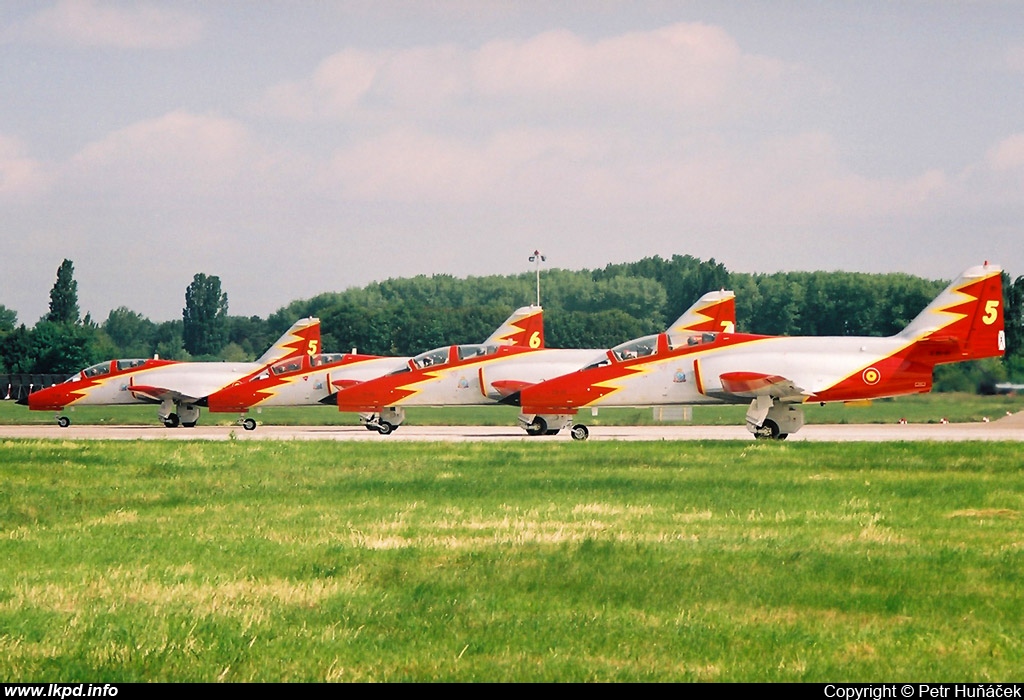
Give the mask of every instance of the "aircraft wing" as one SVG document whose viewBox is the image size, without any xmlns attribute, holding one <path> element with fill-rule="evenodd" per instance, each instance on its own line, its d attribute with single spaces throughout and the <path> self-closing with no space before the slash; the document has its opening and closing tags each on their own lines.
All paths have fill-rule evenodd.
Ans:
<svg viewBox="0 0 1024 700">
<path fill-rule="evenodd" d="M 535 382 L 512 380 L 498 380 L 490 383 L 490 385 L 502 398 L 506 398 L 521 391 L 526 388 L 533 385 Z"/>
<path fill-rule="evenodd" d="M 184 396 L 181 392 L 164 387 L 149 385 L 131 384 L 128 389 L 137 399 L 159 403 L 165 400 L 182 401 L 196 401 L 199 397 Z"/>
<path fill-rule="evenodd" d="M 719 375 L 723 392 L 737 396 L 751 398 L 761 395 L 767 395 L 782 400 L 795 398 L 803 396 L 804 392 L 790 380 L 780 375 L 751 372 L 729 372 Z"/>
<path fill-rule="evenodd" d="M 747 370 L 736 370 L 727 366 L 722 366 L 712 358 L 694 360 L 694 367 L 700 393 L 724 399 L 751 399 L 759 397 L 769 397 L 783 401 L 803 401 L 809 393 L 790 378 L 776 373 Z"/>
<path fill-rule="evenodd" d="M 143 381 L 130 381 L 127 390 L 138 400 L 160 403 L 171 400 L 175 403 L 191 404 L 199 401 L 235 382 L 245 378 L 261 368 L 253 363 L 181 363 L 157 369 L 138 379 Z"/>
</svg>

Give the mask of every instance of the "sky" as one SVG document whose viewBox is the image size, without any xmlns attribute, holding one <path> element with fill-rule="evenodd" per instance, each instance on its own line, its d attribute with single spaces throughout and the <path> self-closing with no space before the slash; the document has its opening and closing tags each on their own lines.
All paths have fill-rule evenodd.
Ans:
<svg viewBox="0 0 1024 700">
<path fill-rule="evenodd" d="M 295 300 L 395 277 L 442 274 L 460 277 L 533 272 L 528 256 L 539 248 L 549 267 L 580 269 L 677 254 L 714 259 L 736 273 L 811 270 L 906 273 L 945 280 L 986 259 L 1024 276 L 1024 4 L 1013 0 L 671 0 L 260 0 L 178 1 L 22 0 L 0 4 L 0 302 L 30 326 L 46 313 L 57 269 L 66 257 L 74 262 L 81 312 L 100 322 L 122 305 L 157 322 L 181 318 L 185 290 L 197 272 L 220 277 L 231 315 L 266 316 Z"/>
</svg>

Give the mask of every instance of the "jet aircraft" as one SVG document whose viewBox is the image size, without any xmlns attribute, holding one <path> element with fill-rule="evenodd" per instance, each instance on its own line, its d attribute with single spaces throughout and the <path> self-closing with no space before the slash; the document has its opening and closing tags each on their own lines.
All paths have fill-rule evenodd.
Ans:
<svg viewBox="0 0 1024 700">
<path fill-rule="evenodd" d="M 527 319 L 533 325 L 510 337 L 509 344 L 455 345 L 436 348 L 412 358 L 405 366 L 377 379 L 341 390 L 336 397 L 339 410 L 360 413 L 363 423 L 387 435 L 403 422 L 407 406 L 493 405 L 528 386 L 577 370 L 604 354 L 600 349 L 559 349 L 543 348 L 542 310 L 534 306 L 535 314 Z M 673 333 L 692 327 L 732 331 L 735 323 L 734 297 L 732 291 L 707 294 L 669 327 Z M 527 428 L 530 435 L 555 434 L 569 422 L 539 420 Z"/>
<path fill-rule="evenodd" d="M 354 353 L 324 353 L 284 359 L 247 378 L 242 379 L 199 400 L 197 405 L 206 406 L 211 413 L 234 412 L 245 414 L 253 407 L 260 411 L 263 407 L 315 405 L 334 402 L 334 396 L 340 388 L 373 379 L 403 364 L 408 358 L 379 356 Z M 239 422 L 245 430 L 255 430 L 257 423 L 253 417 L 241 417 Z"/>
<path fill-rule="evenodd" d="M 141 403 L 159 403 L 158 416 L 166 427 L 195 427 L 200 415 L 199 401 L 210 394 L 240 379 L 257 374 L 268 366 L 288 358 L 300 358 L 318 353 L 320 341 L 320 321 L 314 317 L 297 321 L 258 361 L 245 363 L 211 362 L 187 362 L 152 359 L 110 360 L 90 366 L 73 375 L 65 381 L 32 393 L 19 401 L 33 410 L 61 411 L 68 406 L 93 405 L 121 405 Z M 69 417 L 60 414 L 56 420 L 62 428 L 71 424 Z"/>
<path fill-rule="evenodd" d="M 801 404 L 865 400 L 931 391 L 935 365 L 1003 355 L 1005 348 L 1001 268 L 987 264 L 966 270 L 899 333 L 890 337 L 776 337 L 728 332 L 696 334 L 686 338 L 672 338 L 663 334 L 630 341 L 608 351 L 603 358 L 580 371 L 522 389 L 506 401 L 522 407 L 521 423 L 529 427 L 539 420 L 569 421 L 582 407 L 688 405 L 719 403 L 749 403 L 745 424 L 756 438 L 782 439 L 801 428 L 804 420 Z M 589 431 L 583 424 L 572 425 L 572 437 L 585 440 Z"/>
<path fill-rule="evenodd" d="M 212 412 L 245 412 L 252 408 L 276 406 L 294 406 L 336 403 L 335 394 L 341 390 L 382 376 L 394 370 L 409 366 L 410 357 L 387 357 L 352 354 L 328 354 L 289 358 L 272 365 L 257 375 L 234 383 L 200 401 Z M 518 309 L 495 330 L 482 345 L 498 347 L 515 344 L 541 346 L 543 341 L 539 307 L 523 307 Z M 240 421 L 245 430 L 255 430 L 257 421 L 248 416 Z M 400 424 L 400 419 L 383 429 L 389 432 Z M 380 430 L 380 422 L 366 427 Z"/>
</svg>

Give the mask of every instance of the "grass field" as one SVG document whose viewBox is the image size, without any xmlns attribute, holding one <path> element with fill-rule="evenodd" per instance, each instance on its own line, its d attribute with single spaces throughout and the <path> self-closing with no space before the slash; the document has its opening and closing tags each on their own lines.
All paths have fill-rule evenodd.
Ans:
<svg viewBox="0 0 1024 700">
<path fill-rule="evenodd" d="M 1024 454 L 1017 443 L 838 444 L 729 442 L 577 443 L 556 444 L 24 441 L 0 444 L 0 675 L 7 681 L 919 681 L 1012 681 L 1024 667 L 1024 529 Z"/>
<path fill-rule="evenodd" d="M 913 423 L 937 423 L 944 419 L 956 423 L 998 419 L 1007 413 L 1024 410 L 1024 396 L 981 396 L 974 394 L 944 394 L 935 393 L 874 401 L 869 406 L 836 404 L 805 406 L 807 423 L 897 423 L 901 418 Z M 406 424 L 411 425 L 516 425 L 519 408 L 495 405 L 491 406 L 439 408 L 409 408 Z M 272 408 L 247 414 L 266 424 L 287 425 L 355 425 L 359 421 L 354 414 L 342 413 L 331 407 L 319 406 Z M 158 424 L 155 405 L 85 407 L 65 411 L 75 424 L 146 425 Z M 588 409 L 580 412 L 578 421 L 592 426 L 611 425 L 649 425 L 657 423 L 652 409 L 608 408 L 593 417 Z M 670 421 L 665 424 L 743 425 L 746 405 L 693 406 L 692 421 Z M 0 401 L 0 424 L 53 424 L 55 412 L 31 411 L 10 401 Z M 239 414 L 212 414 L 203 410 L 200 425 L 233 425 Z"/>
</svg>

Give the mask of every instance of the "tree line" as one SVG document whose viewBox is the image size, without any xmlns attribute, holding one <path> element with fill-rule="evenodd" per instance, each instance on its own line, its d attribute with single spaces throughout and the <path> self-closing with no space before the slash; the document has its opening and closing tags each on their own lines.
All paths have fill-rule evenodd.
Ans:
<svg viewBox="0 0 1024 700">
<path fill-rule="evenodd" d="M 102 323 L 80 315 L 72 261 L 63 260 L 50 296 L 50 312 L 31 328 L 17 324 L 17 314 L 0 304 L 0 372 L 67 374 L 104 359 L 159 356 L 166 359 L 244 361 L 256 358 L 298 318 L 313 316 L 321 318 L 322 348 L 333 353 L 353 349 L 370 354 L 409 355 L 444 344 L 482 342 L 514 309 L 535 301 L 534 274 L 457 278 L 447 274 L 393 279 L 294 301 L 265 318 L 228 315 L 228 299 L 217 276 L 197 273 L 186 290 L 181 320 L 155 323 L 124 306 L 113 309 Z M 904 328 L 948 283 L 909 275 L 836 272 L 730 273 L 722 263 L 675 254 L 668 259 L 657 256 L 592 270 L 544 270 L 541 289 L 548 347 L 605 348 L 642 335 L 661 331 L 705 292 L 718 288 L 736 291 L 737 326 L 742 331 L 775 335 L 890 335 Z M 1008 355 L 1002 359 L 939 368 L 936 385 L 940 389 L 978 389 L 1006 380 L 1024 381 L 1024 276 L 1013 281 L 1003 273 Z"/>
</svg>

